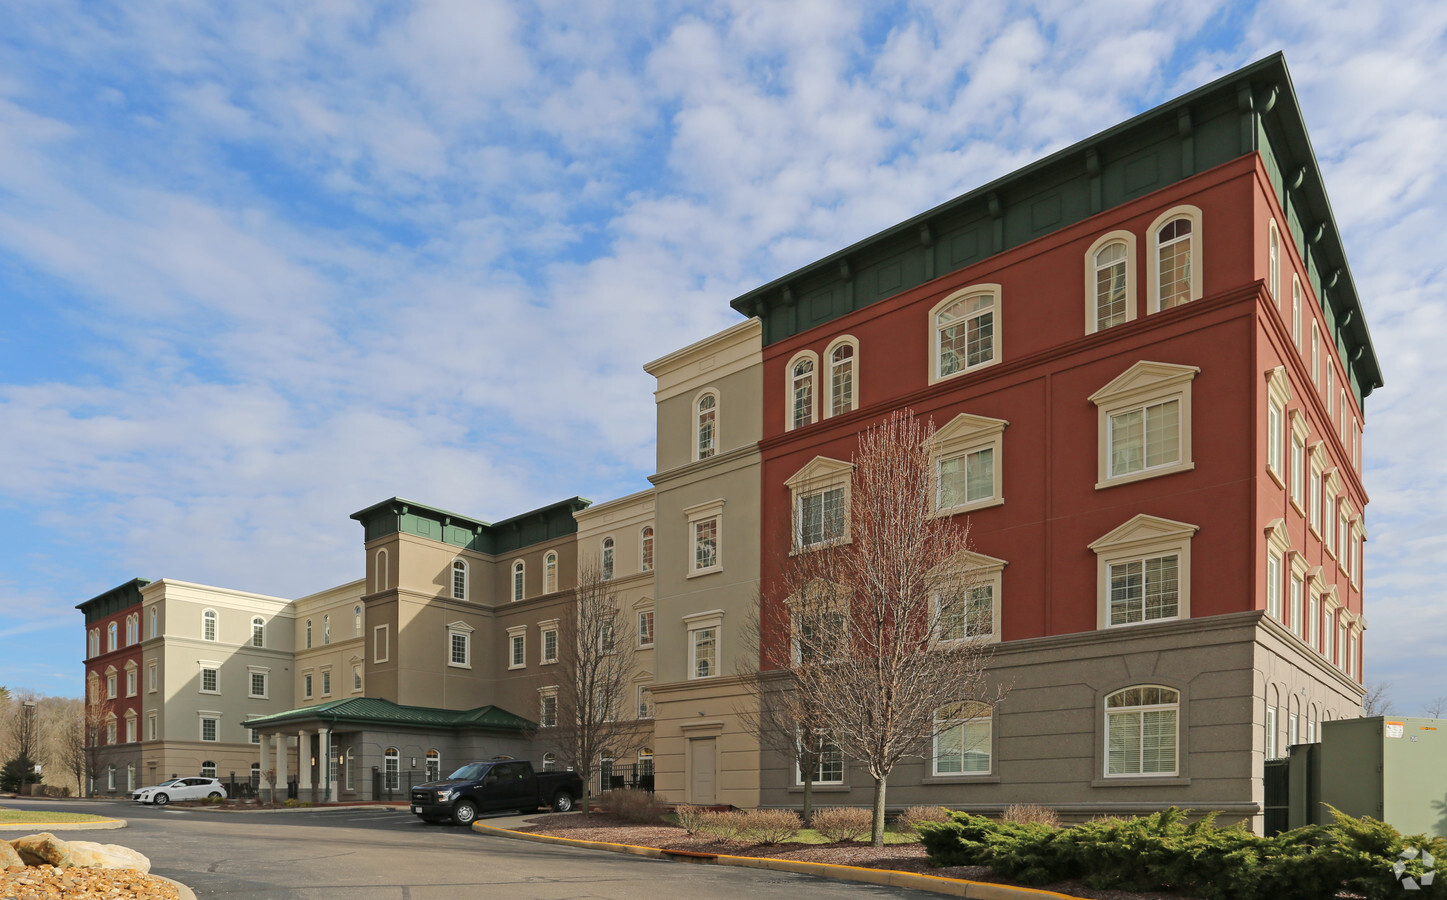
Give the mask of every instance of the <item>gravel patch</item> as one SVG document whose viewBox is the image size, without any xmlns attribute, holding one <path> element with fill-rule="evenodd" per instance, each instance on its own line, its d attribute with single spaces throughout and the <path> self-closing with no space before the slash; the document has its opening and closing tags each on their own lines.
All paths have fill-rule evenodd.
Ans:
<svg viewBox="0 0 1447 900">
<path fill-rule="evenodd" d="M 42 865 L 27 867 L 12 867 L 0 872 L 0 900 L 103 900 L 179 900 L 179 894 L 174 885 L 160 879 L 130 869 L 62 868 Z"/>
</svg>

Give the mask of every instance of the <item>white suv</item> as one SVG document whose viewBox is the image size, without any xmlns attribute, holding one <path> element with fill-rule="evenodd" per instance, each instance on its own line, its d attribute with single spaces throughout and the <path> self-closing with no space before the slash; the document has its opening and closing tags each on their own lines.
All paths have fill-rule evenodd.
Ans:
<svg viewBox="0 0 1447 900">
<path fill-rule="evenodd" d="M 141 788 L 133 793 L 133 800 L 163 806 L 174 800 L 191 800 L 209 798 L 224 799 L 227 795 L 223 785 L 217 778 L 199 777 L 188 777 L 168 780 L 157 786 Z"/>
</svg>

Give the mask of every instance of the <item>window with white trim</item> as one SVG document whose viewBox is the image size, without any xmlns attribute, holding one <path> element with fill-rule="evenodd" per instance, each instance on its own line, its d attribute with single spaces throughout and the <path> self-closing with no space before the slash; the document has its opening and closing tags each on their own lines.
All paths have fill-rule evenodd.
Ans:
<svg viewBox="0 0 1447 900">
<path fill-rule="evenodd" d="M 1293 343 L 1300 354 L 1302 348 L 1301 325 L 1302 291 L 1299 276 L 1293 272 L 1292 281 L 1292 311 L 1291 330 Z"/>
<path fill-rule="evenodd" d="M 797 739 L 800 744 L 800 751 L 796 758 L 796 784 L 803 785 L 805 781 L 803 767 L 805 758 L 812 756 L 814 762 L 811 782 L 815 785 L 838 785 L 844 783 L 844 761 L 842 751 L 834 741 L 822 733 L 815 733 L 812 738 L 814 746 L 809 748 L 813 753 L 805 754 L 803 745 L 805 737 L 801 732 Z"/>
<path fill-rule="evenodd" d="M 1303 640 L 1305 639 L 1304 606 L 1305 598 L 1304 587 L 1304 573 L 1306 566 L 1304 561 L 1299 562 L 1300 554 L 1294 554 L 1292 558 L 1288 602 L 1289 620 L 1288 624 L 1293 633 Z"/>
<path fill-rule="evenodd" d="M 615 573 L 615 540 L 611 537 L 605 537 L 601 543 L 600 573 L 602 580 L 611 580 Z"/>
<path fill-rule="evenodd" d="M 1143 686 L 1124 689 L 1107 696 L 1105 703 L 1106 746 L 1105 776 L 1175 775 L 1177 770 L 1179 692 L 1169 688 L 1156 686 Z"/>
<path fill-rule="evenodd" d="M 449 667 L 471 668 L 470 646 L 473 627 L 460 621 L 447 624 L 447 663 Z"/>
<path fill-rule="evenodd" d="M 935 510 L 942 515 L 951 515 L 1002 503 L 1003 432 L 1009 423 L 1005 420 L 965 414 L 960 414 L 935 432 L 931 449 L 933 467 Z"/>
<path fill-rule="evenodd" d="M 689 680 L 714 677 L 720 674 L 719 662 L 721 658 L 719 641 L 723 612 L 719 610 L 712 610 L 683 617 L 687 633 L 687 643 L 689 655 Z"/>
<path fill-rule="evenodd" d="M 548 728 L 557 726 L 558 718 L 558 700 L 556 688 L 540 689 L 539 723 L 540 727 Z"/>
<path fill-rule="evenodd" d="M 311 619 L 306 619 L 304 625 L 304 649 L 310 649 L 313 645 L 313 623 Z"/>
<path fill-rule="evenodd" d="M 1300 513 L 1305 514 L 1305 468 L 1306 462 L 1305 445 L 1309 432 L 1305 417 L 1301 410 L 1292 410 L 1290 414 L 1291 425 L 1290 492 L 1291 501 Z"/>
<path fill-rule="evenodd" d="M 386 549 L 379 549 L 376 553 L 374 559 L 375 560 L 374 569 L 375 590 L 380 591 L 385 590 L 388 586 L 388 557 Z"/>
<path fill-rule="evenodd" d="M 426 754 L 425 761 L 426 776 L 429 782 L 433 782 L 441 780 L 441 763 L 440 752 L 435 749 L 429 749 Z"/>
<path fill-rule="evenodd" d="M 158 717 L 156 712 L 152 711 L 147 715 L 147 740 L 153 741 L 157 739 L 158 731 Z"/>
<path fill-rule="evenodd" d="M 1000 636 L 1001 590 L 1003 570 L 1007 564 L 1005 560 L 967 551 L 959 578 L 946 579 L 954 593 L 948 594 L 936 589 L 932 597 L 933 632 L 939 642 L 953 642 L 982 638 L 999 641 Z M 953 587 L 956 582 L 961 586 Z"/>
<path fill-rule="evenodd" d="M 215 717 L 203 716 L 200 719 L 200 740 L 204 742 L 216 742 L 218 739 L 219 719 Z"/>
<path fill-rule="evenodd" d="M 1309 592 L 1306 622 L 1306 640 L 1313 650 L 1321 652 L 1320 637 L 1321 605 L 1317 591 L 1313 587 Z"/>
<path fill-rule="evenodd" d="M 136 742 L 137 738 L 137 727 L 136 714 L 134 710 L 128 710 L 125 715 L 125 742 L 129 743 Z"/>
<path fill-rule="evenodd" d="M 548 772 L 555 771 L 557 767 L 557 758 L 556 753 L 550 751 L 543 754 L 541 771 Z"/>
<path fill-rule="evenodd" d="M 540 623 L 540 641 L 541 645 L 540 662 L 544 664 L 556 663 L 558 659 L 558 633 L 557 620 L 550 620 Z"/>
<path fill-rule="evenodd" d="M 722 512 L 725 501 L 718 499 L 683 509 L 688 521 L 690 559 L 686 577 L 695 577 L 720 571 L 722 567 Z"/>
<path fill-rule="evenodd" d="M 353 637 L 361 637 L 363 630 L 363 615 L 362 606 L 359 604 L 354 607 L 353 616 L 354 614 L 354 624 Z"/>
<path fill-rule="evenodd" d="M 1269 616 L 1280 621 L 1282 617 L 1281 597 L 1282 581 L 1282 556 L 1273 550 L 1268 550 L 1267 558 L 1266 585 L 1267 612 Z"/>
<path fill-rule="evenodd" d="M 695 446 L 695 460 L 710 459 L 717 453 L 718 397 L 716 392 L 711 390 L 705 392 L 698 397 L 695 404 L 696 423 Z"/>
<path fill-rule="evenodd" d="M 158 636 L 159 632 L 158 617 L 158 613 L 157 609 L 153 607 L 150 611 L 150 637 L 154 638 Z"/>
<path fill-rule="evenodd" d="M 374 663 L 388 662 L 389 658 L 390 642 L 389 625 L 379 625 L 374 627 Z"/>
<path fill-rule="evenodd" d="M 1091 544 L 1098 561 L 1098 627 L 1105 628 L 1190 617 L 1190 544 L 1198 526 L 1140 514 Z"/>
<path fill-rule="evenodd" d="M 1135 261 L 1135 234 L 1128 231 L 1113 231 L 1097 239 L 1086 254 L 1085 313 L 1087 334 L 1101 331 L 1133 320 L 1136 316 Z"/>
<path fill-rule="evenodd" d="M 115 622 L 111 622 L 108 627 L 108 652 L 117 650 L 118 645 L 118 624 Z"/>
<path fill-rule="evenodd" d="M 1286 475 L 1284 453 L 1286 406 L 1290 398 L 1290 384 L 1283 365 L 1270 370 L 1267 374 L 1267 427 L 1266 442 L 1267 470 L 1282 487 L 1286 486 Z"/>
<path fill-rule="evenodd" d="M 791 430 L 811 424 L 815 418 L 815 377 L 817 366 L 813 351 L 806 351 L 790 361 L 788 368 L 788 378 L 787 393 L 789 404 L 786 430 Z"/>
<path fill-rule="evenodd" d="M 1279 231 L 1274 219 L 1269 223 L 1268 236 L 1268 271 L 1267 288 L 1279 311 L 1281 307 L 1280 274 L 1281 270 L 1281 252 Z"/>
<path fill-rule="evenodd" d="M 204 693 L 219 693 L 219 670 L 216 664 L 202 664 L 200 671 L 200 691 Z"/>
<path fill-rule="evenodd" d="M 262 698 L 264 699 L 268 697 L 268 674 L 266 671 L 253 668 L 249 672 L 249 691 L 248 696 L 252 698 Z"/>
<path fill-rule="evenodd" d="M 323 668 L 321 672 L 321 677 L 322 681 L 321 685 L 323 697 L 330 696 L 332 692 L 331 673 L 330 668 Z"/>
<path fill-rule="evenodd" d="M 857 380 L 856 368 L 858 351 L 857 340 L 851 336 L 837 338 L 826 351 L 825 357 L 828 365 L 828 377 L 826 382 L 825 417 L 842 415 L 857 408 L 856 386 Z"/>
<path fill-rule="evenodd" d="M 1278 741 L 1279 696 L 1277 688 L 1273 685 L 1269 687 L 1265 711 L 1265 759 L 1276 759 L 1280 757 Z"/>
<path fill-rule="evenodd" d="M 384 760 L 383 775 L 384 785 L 387 790 L 395 791 L 400 789 L 400 754 L 397 748 L 389 747 L 384 752 Z"/>
<path fill-rule="evenodd" d="M 976 701 L 968 701 L 943 707 L 936 712 L 933 748 L 933 776 L 984 775 L 991 773 L 993 709 L 990 705 Z"/>
<path fill-rule="evenodd" d="M 645 526 L 640 533 L 640 561 L 641 571 L 646 572 L 652 571 L 654 567 L 654 558 L 655 534 L 653 526 Z"/>
<path fill-rule="evenodd" d="M 520 625 L 507 628 L 508 644 L 508 669 L 519 669 L 526 666 L 526 654 L 525 650 L 527 625 Z"/>
<path fill-rule="evenodd" d="M 131 661 L 126 664 L 126 697 L 133 697 L 137 695 L 138 691 L 138 680 L 135 661 Z"/>
<path fill-rule="evenodd" d="M 638 611 L 637 616 L 637 643 L 639 648 L 646 648 L 654 645 L 654 612 L 652 608 Z"/>
<path fill-rule="evenodd" d="M 641 720 L 654 718 L 654 703 L 651 690 L 652 682 L 637 684 L 637 718 Z"/>
<path fill-rule="evenodd" d="M 521 601 L 524 597 L 525 585 L 525 564 L 523 560 L 515 560 L 512 566 L 512 598 L 513 602 Z"/>
<path fill-rule="evenodd" d="M 362 666 L 359 664 L 352 664 L 352 688 L 353 692 L 359 692 L 363 690 L 363 681 Z"/>
<path fill-rule="evenodd" d="M 265 625 L 264 620 L 258 616 L 252 618 L 251 627 L 252 632 L 251 639 L 251 646 L 261 648 L 265 646 Z"/>
<path fill-rule="evenodd" d="M 558 557 L 557 553 L 553 551 L 549 551 L 545 556 L 544 561 L 544 593 L 552 593 L 558 591 Z"/>
<path fill-rule="evenodd" d="M 314 694 L 314 677 L 312 673 L 308 672 L 303 674 L 303 697 L 310 699 Z"/>
<path fill-rule="evenodd" d="M 329 614 L 323 615 L 322 624 L 322 641 L 323 645 L 330 645 L 330 618 Z"/>
<path fill-rule="evenodd" d="M 106 671 L 107 699 L 117 699 L 117 690 L 118 678 L 116 670 L 112 667 L 108 667 Z"/>
<path fill-rule="evenodd" d="M 1198 371 L 1198 367 L 1142 361 L 1132 366 L 1090 397 L 1098 411 L 1098 476 L 1097 489 L 1188 470 L 1194 467 L 1191 449 L 1191 386 Z"/>
<path fill-rule="evenodd" d="M 117 743 L 117 718 L 113 712 L 107 714 L 106 721 L 106 744 L 113 745 Z"/>
<path fill-rule="evenodd" d="M 1148 260 L 1150 294 L 1148 308 L 1153 313 L 1175 307 L 1202 297 L 1201 265 L 1201 210 L 1192 206 L 1181 206 L 1168 211 L 1158 218 L 1151 226 L 1151 253 Z"/>
<path fill-rule="evenodd" d="M 202 636 L 205 641 L 217 641 L 217 626 L 218 620 L 217 613 L 213 610 L 204 610 L 202 618 Z"/>
<path fill-rule="evenodd" d="M 158 687 L 158 673 L 157 664 L 154 660 L 148 663 L 148 693 L 153 693 L 157 691 Z"/>
<path fill-rule="evenodd" d="M 453 599 L 467 601 L 467 590 L 468 583 L 467 574 L 467 565 L 464 560 L 458 559 L 453 562 L 451 568 L 451 595 Z"/>
<path fill-rule="evenodd" d="M 973 285 L 951 294 L 930 310 L 932 359 L 929 383 L 953 377 L 994 364 L 1000 360 L 1000 284 Z"/>
<path fill-rule="evenodd" d="M 849 515 L 850 485 L 853 468 L 851 464 L 820 456 L 808 463 L 785 482 L 792 495 L 792 551 L 797 552 L 849 541 L 850 529 Z"/>
<path fill-rule="evenodd" d="M 1311 332 L 1310 360 L 1312 383 L 1319 389 L 1321 384 L 1320 375 L 1320 330 L 1318 324 L 1313 320 Z"/>
</svg>

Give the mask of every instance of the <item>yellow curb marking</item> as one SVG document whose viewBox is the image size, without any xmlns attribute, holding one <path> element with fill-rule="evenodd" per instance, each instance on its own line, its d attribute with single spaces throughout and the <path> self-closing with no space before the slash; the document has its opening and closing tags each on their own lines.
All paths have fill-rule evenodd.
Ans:
<svg viewBox="0 0 1447 900">
<path fill-rule="evenodd" d="M 1083 900 L 1078 897 L 1040 889 L 960 879 L 894 870 L 763 857 L 745 857 L 723 854 L 714 854 L 718 860 L 730 860 L 728 864 L 749 867 L 772 868 L 758 863 L 782 863 L 788 866 L 798 866 L 822 869 L 849 870 L 880 876 L 892 875 L 933 880 L 946 885 L 977 886 L 988 890 L 998 889 L 1066 900 Z M 530 832 L 523 832 L 475 823 L 474 828 L 536 841 L 551 841 L 576 846 L 606 848 L 617 848 L 627 853 L 664 858 L 668 851 L 656 848 L 617 843 L 566 838 Z"/>
</svg>

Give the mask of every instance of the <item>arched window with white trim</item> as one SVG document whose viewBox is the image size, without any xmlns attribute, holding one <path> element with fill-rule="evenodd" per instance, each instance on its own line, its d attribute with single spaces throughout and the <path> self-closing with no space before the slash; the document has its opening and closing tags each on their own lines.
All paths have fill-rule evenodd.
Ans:
<svg viewBox="0 0 1447 900">
<path fill-rule="evenodd" d="M 118 645 L 118 624 L 115 622 L 111 622 L 108 627 L 108 652 L 117 650 Z"/>
<path fill-rule="evenodd" d="M 453 562 L 451 568 L 451 595 L 453 599 L 467 601 L 467 588 L 468 584 L 467 571 L 467 563 L 459 558 Z"/>
<path fill-rule="evenodd" d="M 652 571 L 654 567 L 654 527 L 646 526 L 640 531 L 640 558 L 641 570 L 645 572 Z"/>
<path fill-rule="evenodd" d="M 386 549 L 379 549 L 375 555 L 375 582 L 374 587 L 375 591 L 382 591 L 387 589 L 388 585 L 388 555 Z"/>
<path fill-rule="evenodd" d="M 1127 688 L 1108 695 L 1105 700 L 1105 775 L 1109 777 L 1174 775 L 1177 771 L 1180 694 L 1177 690 L 1162 686 L 1147 685 Z"/>
<path fill-rule="evenodd" d="M 1281 271 L 1281 251 L 1279 230 L 1274 219 L 1269 223 L 1268 236 L 1268 276 L 1267 287 L 1272 298 L 1280 311 L 1281 303 L 1280 275 Z"/>
<path fill-rule="evenodd" d="M 825 385 L 827 393 L 825 400 L 826 417 L 838 416 L 850 412 L 858 407 L 857 391 L 858 375 L 858 342 L 851 335 L 836 339 L 826 351 L 828 375 Z"/>
<path fill-rule="evenodd" d="M 429 749 L 426 753 L 426 762 L 425 760 L 427 782 L 441 781 L 441 763 L 440 752 L 435 749 Z"/>
<path fill-rule="evenodd" d="M 263 618 L 259 616 L 254 616 L 251 621 L 251 646 L 261 648 L 265 646 L 265 623 Z"/>
<path fill-rule="evenodd" d="M 525 595 L 525 564 L 523 560 L 517 560 L 512 564 L 511 573 L 511 589 L 513 602 L 521 601 Z"/>
<path fill-rule="evenodd" d="M 361 636 L 363 627 L 363 617 L 362 606 L 359 604 L 354 606 L 353 614 L 354 618 L 354 623 L 353 636 L 357 637 Z"/>
<path fill-rule="evenodd" d="M 1085 262 L 1085 302 L 1086 334 L 1093 333 L 1131 321 L 1136 317 L 1135 234 L 1128 231 L 1112 231 L 1098 238 L 1087 251 Z"/>
<path fill-rule="evenodd" d="M 614 577 L 615 569 L 615 540 L 611 537 L 605 537 L 601 543 L 600 575 L 602 580 L 610 580 Z"/>
<path fill-rule="evenodd" d="M 203 617 L 202 628 L 203 632 L 202 636 L 205 641 L 217 641 L 217 635 L 218 617 L 216 611 L 207 609 L 203 613 Z"/>
<path fill-rule="evenodd" d="M 817 360 L 813 351 L 804 351 L 790 361 L 787 371 L 786 395 L 788 399 L 788 407 L 786 417 L 786 430 L 791 430 L 812 424 L 816 418 L 816 386 Z"/>
<path fill-rule="evenodd" d="M 1150 282 L 1149 311 L 1157 312 L 1200 299 L 1202 295 L 1201 248 L 1201 211 L 1195 206 L 1180 206 L 1167 211 L 1155 220 L 1150 229 L 1151 251 L 1149 258 Z"/>
<path fill-rule="evenodd" d="M 400 755 L 398 749 L 394 747 L 388 747 L 384 752 L 384 789 L 390 791 L 400 790 Z"/>
<path fill-rule="evenodd" d="M 330 644 L 330 618 L 329 614 L 324 614 L 322 622 L 322 642 L 324 646 Z"/>
<path fill-rule="evenodd" d="M 1001 289 L 997 283 L 972 286 L 950 294 L 931 310 L 931 383 L 995 364 L 1000 359 Z"/>
<path fill-rule="evenodd" d="M 695 407 L 696 419 L 695 460 L 709 459 L 717 453 L 718 445 L 718 436 L 717 429 L 718 423 L 719 401 L 717 393 L 709 389 L 698 396 Z"/>
<path fill-rule="evenodd" d="M 1302 290 L 1299 276 L 1293 273 L 1292 278 L 1292 323 L 1291 327 L 1293 341 L 1299 353 L 1302 349 L 1301 325 L 1302 295 Z"/>
<path fill-rule="evenodd" d="M 306 619 L 304 625 L 304 649 L 310 649 L 313 645 L 313 623 L 311 619 Z"/>
<path fill-rule="evenodd" d="M 552 593 L 558 591 L 558 554 L 554 551 L 549 551 L 544 557 L 544 593 Z"/>
</svg>

